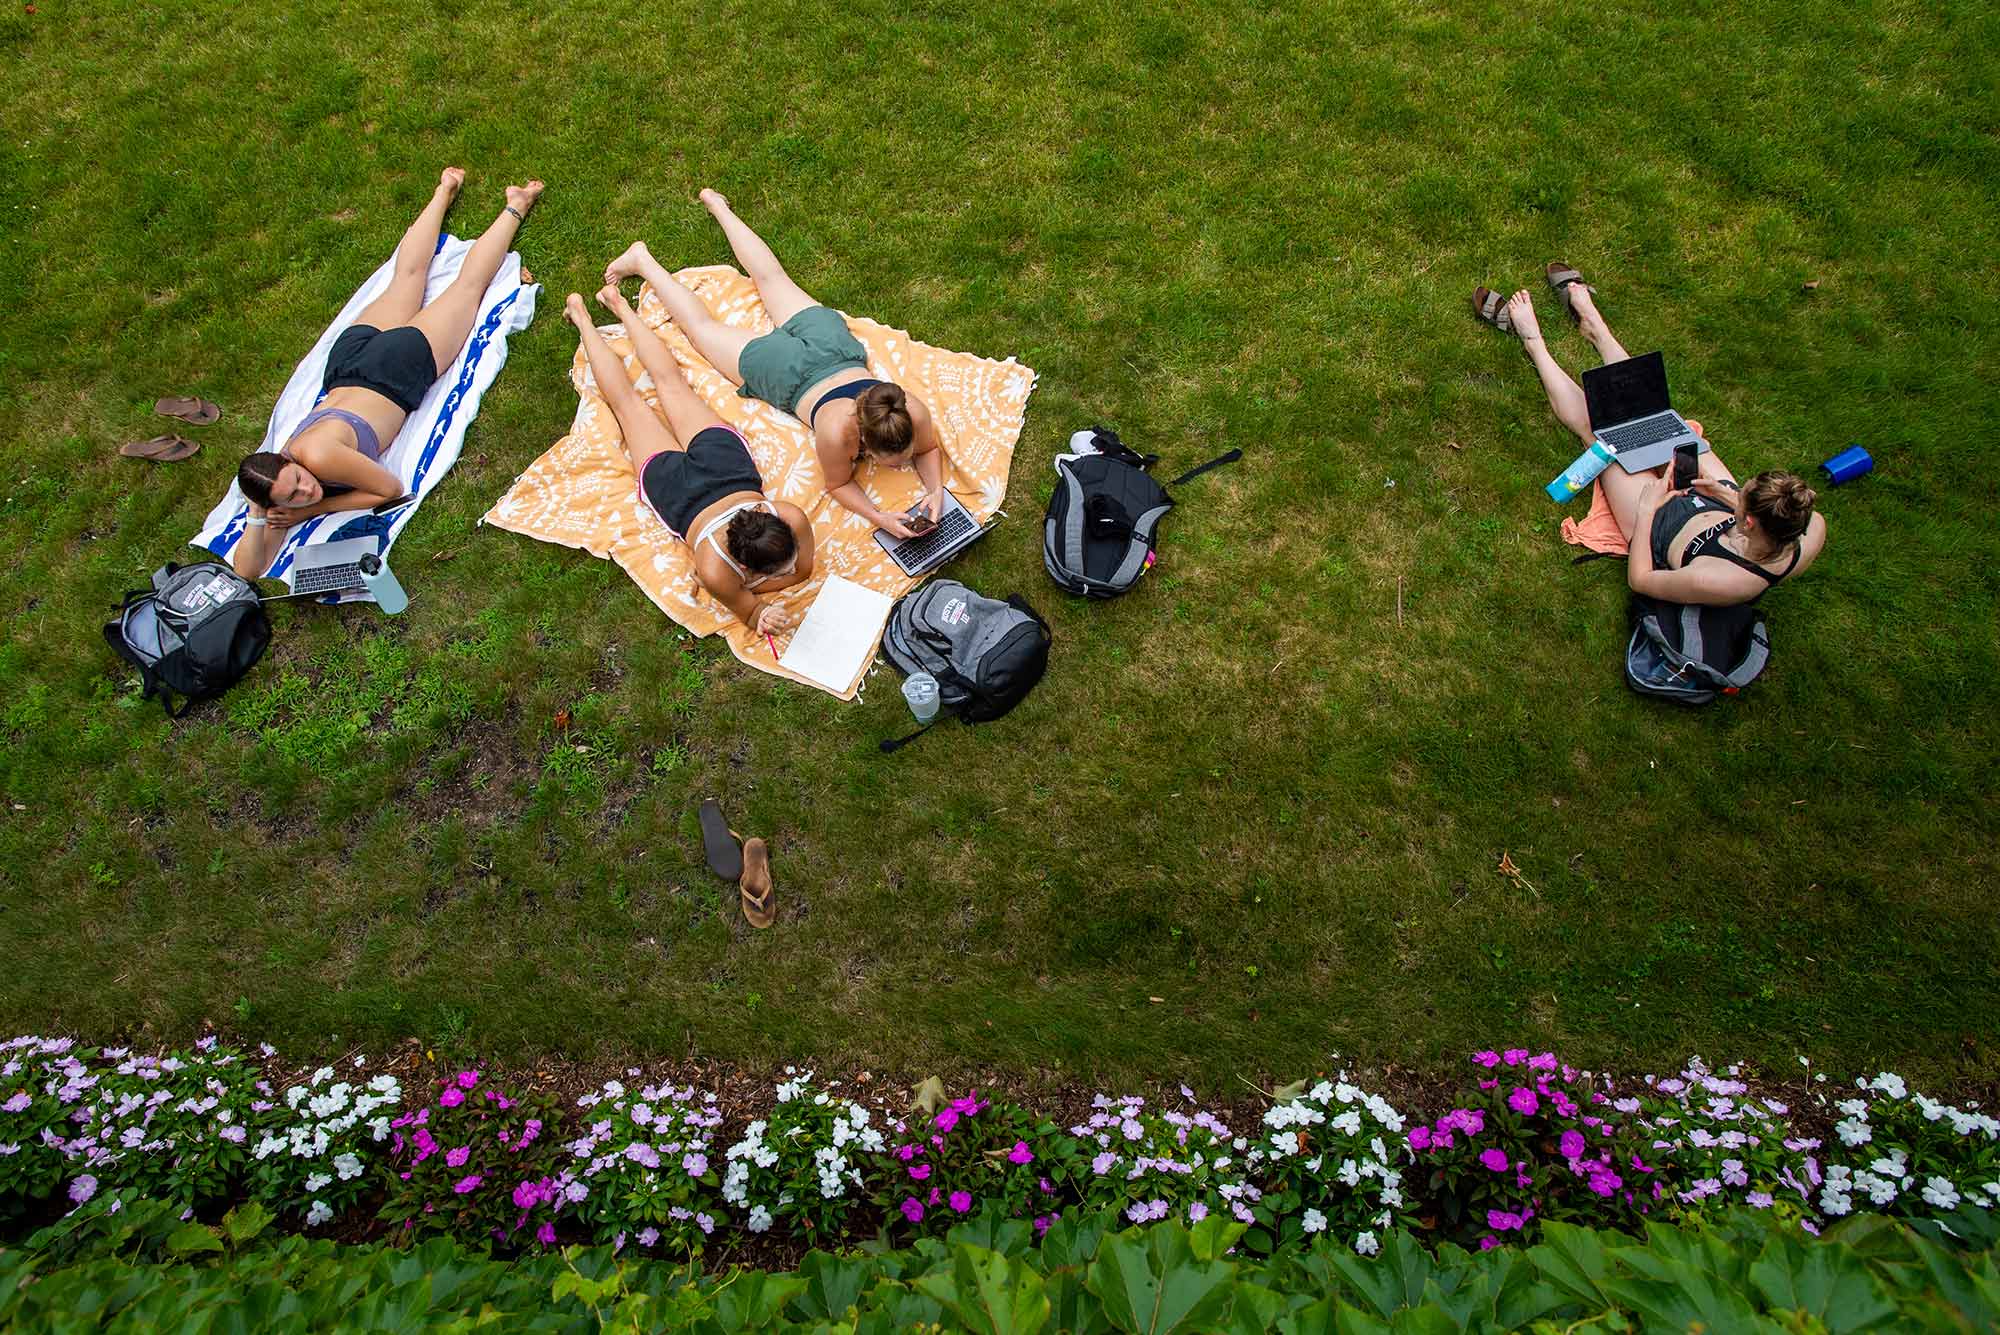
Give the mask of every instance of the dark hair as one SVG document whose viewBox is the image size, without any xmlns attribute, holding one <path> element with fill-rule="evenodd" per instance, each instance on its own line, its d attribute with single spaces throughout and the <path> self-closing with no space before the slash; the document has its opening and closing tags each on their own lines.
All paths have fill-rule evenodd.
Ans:
<svg viewBox="0 0 2000 1335">
<path fill-rule="evenodd" d="M 866 455 L 893 456 L 906 452 L 911 446 L 914 430 L 905 392 L 899 385 L 880 381 L 864 391 L 855 399 L 861 448 Z"/>
<path fill-rule="evenodd" d="M 1799 539 L 1808 527 L 1817 493 L 1801 478 L 1791 472 L 1767 471 L 1756 476 L 1744 491 L 1746 512 L 1757 520 L 1759 528 L 1770 541 L 1781 547 Z"/>
<path fill-rule="evenodd" d="M 797 541 L 790 527 L 775 514 L 759 510 L 744 510 L 732 517 L 725 532 L 725 545 L 732 559 L 745 568 L 760 574 L 774 573 L 796 553 Z"/>
<path fill-rule="evenodd" d="M 267 507 L 273 504 L 273 489 L 287 460 L 272 451 L 260 451 L 247 457 L 240 463 L 237 476 L 239 486 L 249 500 L 257 505 Z"/>
</svg>

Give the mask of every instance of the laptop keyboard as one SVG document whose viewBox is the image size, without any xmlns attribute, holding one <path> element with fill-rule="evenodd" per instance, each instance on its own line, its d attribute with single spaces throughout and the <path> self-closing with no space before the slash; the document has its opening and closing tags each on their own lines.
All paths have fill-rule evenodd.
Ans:
<svg viewBox="0 0 2000 1335">
<path fill-rule="evenodd" d="M 1642 448 L 1685 433 L 1682 424 L 1676 416 L 1669 414 L 1660 415 L 1598 433 L 1599 438 L 1619 451 Z"/>
<path fill-rule="evenodd" d="M 291 588 L 295 594 L 307 594 L 344 591 L 364 587 L 364 581 L 358 563 L 346 563 L 309 568 L 296 572 Z"/>
<path fill-rule="evenodd" d="M 926 533 L 899 543 L 895 549 L 895 557 L 907 573 L 919 573 L 927 569 L 931 561 L 956 542 L 976 531 L 977 525 L 965 511 L 953 508 L 947 510 L 939 523 Z"/>
</svg>

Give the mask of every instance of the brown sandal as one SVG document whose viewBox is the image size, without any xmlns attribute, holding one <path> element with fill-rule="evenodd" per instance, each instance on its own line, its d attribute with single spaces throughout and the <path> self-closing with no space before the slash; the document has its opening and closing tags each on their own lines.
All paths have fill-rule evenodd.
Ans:
<svg viewBox="0 0 2000 1335">
<path fill-rule="evenodd" d="M 1472 296 L 1472 308 L 1476 318 L 1506 333 L 1514 333 L 1512 322 L 1506 308 L 1509 298 L 1484 286 L 1478 286 Z"/>
<path fill-rule="evenodd" d="M 221 408 L 212 402 L 192 397 L 168 397 L 157 400 L 154 407 L 155 414 L 177 418 L 194 425 L 211 425 L 221 417 Z"/>
<path fill-rule="evenodd" d="M 1587 292 L 1595 294 L 1597 289 L 1585 282 L 1579 272 L 1562 261 L 1552 261 L 1545 267 L 1545 278 L 1550 288 L 1554 292 L 1574 323 L 1580 322 L 1580 318 L 1571 301 L 1570 287 L 1580 286 Z"/>
<path fill-rule="evenodd" d="M 130 442 L 120 447 L 120 454 L 125 457 L 161 463 L 169 463 L 183 460 L 199 452 L 199 444 L 174 434 L 155 437 L 146 441 Z"/>
<path fill-rule="evenodd" d="M 751 838 L 742 842 L 743 870 L 739 883 L 740 900 L 745 919 L 753 928 L 766 929 L 774 924 L 776 913 L 768 847 L 762 838 Z"/>
</svg>

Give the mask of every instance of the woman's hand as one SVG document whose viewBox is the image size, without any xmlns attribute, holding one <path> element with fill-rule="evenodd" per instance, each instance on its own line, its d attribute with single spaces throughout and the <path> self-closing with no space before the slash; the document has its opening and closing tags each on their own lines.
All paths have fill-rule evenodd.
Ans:
<svg viewBox="0 0 2000 1335">
<path fill-rule="evenodd" d="M 941 521 L 944 505 L 945 492 L 941 487 L 929 497 L 928 512 L 933 523 Z"/>
<path fill-rule="evenodd" d="M 1656 476 L 1650 479 L 1641 490 L 1637 503 L 1637 510 L 1641 515 L 1650 513 L 1675 494 L 1668 479 Z"/>
<path fill-rule="evenodd" d="M 1729 485 L 1720 479 L 1703 475 L 1696 477 L 1692 482 L 1690 490 L 1704 497 L 1733 507 L 1736 492 Z"/>
<path fill-rule="evenodd" d="M 795 624 L 791 615 L 785 608 L 773 602 L 766 602 L 761 605 L 757 613 L 753 628 L 760 635 L 776 635 L 790 631 Z"/>
<path fill-rule="evenodd" d="M 916 531 L 907 524 L 906 517 L 878 511 L 873 520 L 877 527 L 899 539 L 907 539 L 916 535 Z"/>
<path fill-rule="evenodd" d="M 266 509 L 264 513 L 270 531 L 281 531 L 293 525 L 298 517 L 291 509 L 279 506 L 273 506 Z"/>
</svg>

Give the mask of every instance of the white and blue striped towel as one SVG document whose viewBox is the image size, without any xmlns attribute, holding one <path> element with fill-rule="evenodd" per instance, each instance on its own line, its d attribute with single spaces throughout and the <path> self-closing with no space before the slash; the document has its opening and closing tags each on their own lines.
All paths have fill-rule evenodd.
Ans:
<svg viewBox="0 0 2000 1335">
<path fill-rule="evenodd" d="M 291 584 L 293 559 L 302 546 L 373 535 L 379 552 L 386 552 L 405 523 L 458 458 L 466 431 L 484 394 L 506 362 L 508 335 L 527 328 L 533 317 L 539 285 L 522 285 L 519 254 L 510 252 L 482 298 L 480 316 L 466 345 L 408 418 L 381 461 L 419 501 L 383 516 L 365 510 L 322 514 L 292 528 L 266 576 Z M 277 450 L 319 402 L 326 360 L 335 340 L 388 285 L 394 261 L 392 256 L 357 291 L 295 371 L 274 408 L 260 450 Z M 242 534 L 247 510 L 241 490 L 233 481 L 227 495 L 212 511 L 191 544 L 226 559 Z M 426 303 L 435 298 L 456 277 L 471 242 L 442 235 L 427 278 Z M 342 595 L 339 601 L 369 600 L 365 590 Z"/>
</svg>

